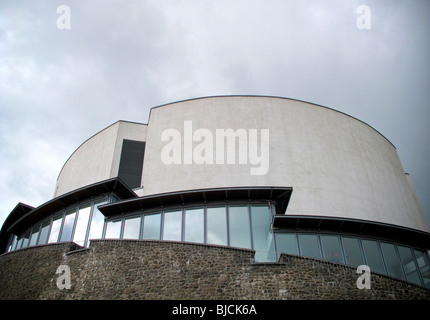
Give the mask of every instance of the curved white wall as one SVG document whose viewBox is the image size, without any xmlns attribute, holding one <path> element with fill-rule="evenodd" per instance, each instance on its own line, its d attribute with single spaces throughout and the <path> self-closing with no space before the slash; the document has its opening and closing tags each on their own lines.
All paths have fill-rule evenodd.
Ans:
<svg viewBox="0 0 430 320">
<path fill-rule="evenodd" d="M 350 116 L 325 107 L 290 99 L 271 97 L 237 96 L 197 98 L 152 108 L 148 125 L 119 121 L 85 141 L 68 159 L 58 177 L 55 197 L 84 186 L 117 176 L 123 139 L 146 141 L 142 181 L 143 190 L 136 190 L 140 196 L 176 191 L 207 188 L 250 186 L 286 186 L 294 189 L 286 214 L 354 218 L 394 224 L 420 230 L 429 231 L 418 200 L 408 177 L 404 172 L 396 150 L 388 140 L 368 125 Z M 249 141 L 252 131 L 259 133 L 257 141 L 259 156 L 261 137 L 265 131 L 269 135 L 267 173 L 260 175 L 252 174 L 251 168 L 264 167 L 264 158 L 260 164 L 251 164 L 248 156 L 246 164 L 240 164 L 237 157 L 234 164 L 216 164 L 216 129 L 242 129 Z M 203 133 L 206 139 L 210 133 L 213 140 L 213 164 L 198 164 L 193 157 L 188 165 L 184 158 L 184 137 L 188 136 L 184 124 L 192 134 Z M 163 133 L 177 132 L 181 139 L 181 164 L 166 164 L 161 155 L 173 143 L 162 140 Z M 191 142 L 191 152 L 204 145 L 203 140 Z"/>
<path fill-rule="evenodd" d="M 421 208 L 404 172 L 396 150 L 388 140 L 368 125 L 354 118 L 331 109 L 295 100 L 268 97 L 229 96 L 204 98 L 184 101 L 153 108 L 150 115 L 142 181 L 145 195 L 183 190 L 218 187 L 255 186 L 292 186 L 294 191 L 286 214 L 328 216 L 362 219 L 395 224 L 422 230 L 428 230 Z M 161 139 L 164 130 L 177 130 L 184 139 L 184 121 L 191 121 L 193 132 L 200 128 L 215 134 L 217 129 L 244 129 L 249 133 L 251 128 L 260 131 L 268 128 L 270 137 L 269 152 L 269 171 L 264 175 L 251 175 L 250 169 L 257 166 L 250 164 L 205 164 L 183 164 L 165 164 L 160 157 L 168 142 Z M 201 142 L 195 141 L 193 147 L 198 146 Z"/>
<path fill-rule="evenodd" d="M 64 165 L 58 177 L 54 197 L 56 197 L 79 188 L 107 179 L 118 176 L 118 171 L 122 145 L 122 140 L 126 139 L 142 141 L 146 141 L 146 132 L 147 126 L 143 124 L 122 121 L 118 121 L 91 137 L 75 150 Z"/>
</svg>

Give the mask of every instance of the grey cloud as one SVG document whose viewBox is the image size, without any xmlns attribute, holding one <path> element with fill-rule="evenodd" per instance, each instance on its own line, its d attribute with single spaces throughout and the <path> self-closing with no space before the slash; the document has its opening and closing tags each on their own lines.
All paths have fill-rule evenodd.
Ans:
<svg viewBox="0 0 430 320">
<path fill-rule="evenodd" d="M 206 1 L 80 1 L 63 1 L 1 1 L 0 6 L 0 146 L 2 161 L 0 172 L 2 178 L 0 220 L 4 219 L 18 201 L 28 201 L 30 205 L 38 205 L 52 197 L 56 177 L 67 157 L 88 137 L 119 119 L 147 122 L 150 107 L 173 101 L 201 96 L 223 94 L 266 94 L 300 99 L 334 108 L 363 120 L 385 135 L 396 146 L 405 169 L 410 175 L 427 217 L 430 222 L 430 203 L 428 199 L 430 151 L 428 145 L 429 93 L 427 88 L 430 78 L 428 31 L 430 27 L 426 14 L 430 8 L 428 1 L 366 1 L 372 12 L 372 30 L 356 29 L 357 8 L 363 1 L 258 1 Z M 72 30 L 56 29 L 56 7 L 61 4 L 70 5 L 72 17 Z"/>
</svg>

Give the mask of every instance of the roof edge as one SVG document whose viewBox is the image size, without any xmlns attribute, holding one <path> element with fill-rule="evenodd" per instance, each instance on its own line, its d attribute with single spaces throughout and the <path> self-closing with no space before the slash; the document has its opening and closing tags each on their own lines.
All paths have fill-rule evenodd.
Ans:
<svg viewBox="0 0 430 320">
<path fill-rule="evenodd" d="M 69 192 L 52 199 L 29 211 L 15 220 L 8 226 L 7 230 L 2 230 L 2 233 L 19 233 L 26 229 L 28 223 L 22 223 L 32 217 L 37 220 L 64 208 L 89 198 L 111 192 L 122 195 L 123 199 L 138 197 L 120 178 L 115 177 L 92 184 Z M 12 211 L 8 217 L 14 212 Z"/>
<path fill-rule="evenodd" d="M 319 107 L 331 110 L 347 116 L 364 124 L 376 132 L 380 135 L 395 149 L 396 149 L 395 145 L 386 137 L 380 132 L 376 129 L 364 121 L 351 115 L 333 108 L 322 105 L 304 100 L 279 96 L 271 95 L 215 95 L 211 96 L 204 96 L 186 99 L 176 101 L 163 104 L 150 108 L 150 113 L 148 119 L 148 124 L 150 121 L 152 108 L 153 109 L 159 108 L 171 105 L 190 101 L 207 99 L 220 98 L 234 98 L 247 97 L 280 99 L 294 101 L 308 104 L 317 107 Z"/>
</svg>

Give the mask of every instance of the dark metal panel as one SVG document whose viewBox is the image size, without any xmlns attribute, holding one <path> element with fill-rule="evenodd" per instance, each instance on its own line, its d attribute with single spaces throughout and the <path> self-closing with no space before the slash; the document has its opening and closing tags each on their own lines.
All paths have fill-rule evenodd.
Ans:
<svg viewBox="0 0 430 320">
<path fill-rule="evenodd" d="M 141 182 L 143 167 L 143 163 L 145 147 L 145 142 L 141 141 L 123 139 L 121 154 L 118 173 L 118 177 L 124 181 L 130 188 L 136 188 L 141 186 Z"/>
<path fill-rule="evenodd" d="M 233 187 L 229 188 L 223 188 L 203 189 L 191 190 L 151 195 L 100 206 L 99 209 L 104 215 L 108 217 L 128 212 L 157 208 L 162 208 L 167 206 L 188 204 L 195 203 L 200 203 L 221 202 L 258 200 L 271 201 L 275 202 L 276 212 L 285 212 L 289 200 L 292 192 L 292 188 L 284 187 Z"/>
<path fill-rule="evenodd" d="M 304 230 L 316 232 L 321 231 L 325 231 L 348 234 L 354 234 L 360 236 L 367 236 L 382 239 L 389 239 L 398 242 L 402 242 L 407 244 L 424 248 L 430 248 L 430 233 L 400 226 L 366 220 L 350 219 L 339 217 L 310 216 L 284 215 L 276 215 L 273 220 L 273 226 L 275 229 Z"/>
</svg>

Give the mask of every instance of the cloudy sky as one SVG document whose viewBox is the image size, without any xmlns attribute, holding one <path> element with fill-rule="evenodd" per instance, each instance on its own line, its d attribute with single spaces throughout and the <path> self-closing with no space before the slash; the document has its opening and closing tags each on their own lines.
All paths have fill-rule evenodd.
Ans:
<svg viewBox="0 0 430 320">
<path fill-rule="evenodd" d="M 430 224 L 430 128 L 428 124 L 430 117 L 430 1 L 426 0 L 201 0 L 157 0 L 149 1 L 79 0 L 43 1 L 1 0 L 0 8 L 0 225 L 19 201 L 36 207 L 52 198 L 58 173 L 70 154 L 85 140 L 100 130 L 120 119 L 147 123 L 150 107 L 190 98 L 217 95 L 269 95 L 298 99 L 330 107 L 354 116 L 374 127 L 396 146 L 405 171 L 410 174 L 427 219 Z M 357 9 L 360 5 L 367 5 L 370 13 L 370 29 L 359 29 L 356 22 L 368 22 Z M 70 8 L 70 29 L 63 29 L 66 11 L 56 11 L 61 4 Z"/>
</svg>

